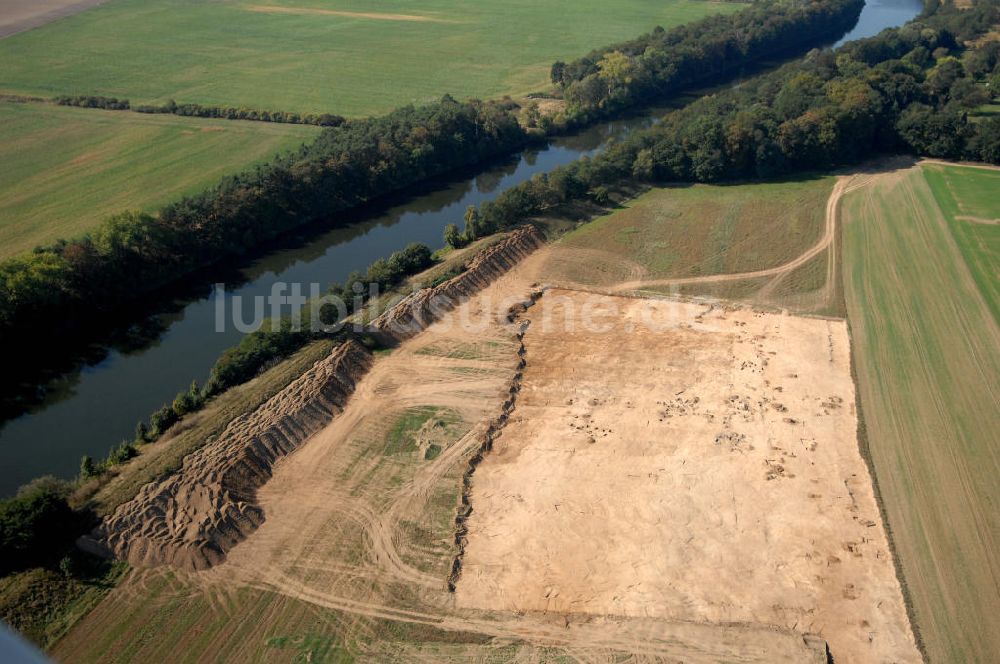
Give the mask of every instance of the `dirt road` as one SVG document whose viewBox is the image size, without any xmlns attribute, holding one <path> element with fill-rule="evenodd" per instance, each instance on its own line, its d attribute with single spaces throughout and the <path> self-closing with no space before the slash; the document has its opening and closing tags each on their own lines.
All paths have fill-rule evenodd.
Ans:
<svg viewBox="0 0 1000 664">
<path fill-rule="evenodd" d="M 804 265 L 832 246 L 836 235 L 838 203 L 843 195 L 865 185 L 870 176 L 841 176 L 835 185 L 827 202 L 823 235 L 815 245 L 793 260 L 782 265 L 757 271 L 683 278 L 627 281 L 618 284 L 610 291 L 615 293 L 633 292 L 654 287 L 717 283 L 727 281 L 735 281 L 768 277 L 777 277 L 785 275 Z"/>
</svg>

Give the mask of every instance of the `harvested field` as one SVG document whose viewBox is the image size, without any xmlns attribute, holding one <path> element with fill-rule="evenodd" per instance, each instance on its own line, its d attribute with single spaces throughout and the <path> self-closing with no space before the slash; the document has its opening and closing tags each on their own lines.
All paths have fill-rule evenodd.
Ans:
<svg viewBox="0 0 1000 664">
<path fill-rule="evenodd" d="M 687 187 L 655 189 L 626 204 L 624 208 L 579 228 L 562 239 L 554 248 L 545 276 L 554 282 L 572 283 L 592 287 L 612 287 L 633 290 L 667 280 L 699 280 L 707 276 L 751 272 L 783 265 L 800 256 L 824 237 L 824 209 L 836 181 L 832 176 L 788 182 L 733 186 L 695 185 Z"/>
<path fill-rule="evenodd" d="M 919 662 L 868 472 L 858 449 L 847 330 L 845 323 L 665 301 L 656 302 L 552 290 L 527 314 L 532 323 L 524 337 L 528 363 L 514 416 L 476 473 L 463 575 L 457 590 L 457 606 L 498 611 L 531 611 L 645 617 L 690 621 L 760 623 L 821 634 L 838 662 Z M 661 331 L 648 330 L 645 320 L 665 324 Z"/>
<path fill-rule="evenodd" d="M 1000 448 L 997 444 L 1000 416 L 1000 328 L 990 306 L 997 289 L 995 271 L 990 289 L 978 269 L 990 246 L 971 242 L 979 230 L 997 228 L 954 220 L 957 200 L 976 216 L 1000 216 L 995 186 L 982 188 L 990 176 L 962 167 L 960 176 L 950 167 L 940 174 L 915 167 L 889 171 L 872 180 L 869 186 L 845 197 L 843 209 L 845 288 L 867 444 L 913 609 L 916 624 L 931 662 L 994 662 L 1000 649 L 1000 635 L 995 628 L 1000 609 L 1000 487 Z M 976 190 L 993 195 L 968 196 Z"/>
<path fill-rule="evenodd" d="M 0 259 L 32 250 L 35 246 L 78 236 L 94 229 L 105 217 L 130 209 L 153 210 L 166 203 L 213 186 L 225 175 L 235 174 L 282 151 L 293 149 L 318 135 L 318 127 L 285 124 L 191 118 L 33 104 L 0 103 Z"/>
<path fill-rule="evenodd" d="M 864 177 L 825 177 L 786 182 L 727 186 L 704 185 L 653 190 L 607 216 L 576 229 L 554 245 L 544 269 L 546 283 L 616 293 L 690 295 L 747 302 L 804 313 L 843 316 L 842 295 L 839 285 L 839 245 L 836 212 L 841 195 L 864 181 Z"/>
</svg>

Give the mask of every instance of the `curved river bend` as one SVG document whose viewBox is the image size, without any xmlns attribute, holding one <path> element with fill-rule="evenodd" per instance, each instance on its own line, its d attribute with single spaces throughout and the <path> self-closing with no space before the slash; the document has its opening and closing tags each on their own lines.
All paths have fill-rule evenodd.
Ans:
<svg viewBox="0 0 1000 664">
<path fill-rule="evenodd" d="M 67 478 L 75 476 L 82 454 L 102 459 L 112 445 L 133 435 L 135 424 L 189 385 L 192 379 L 203 381 L 221 351 L 238 343 L 242 335 L 231 323 L 216 332 L 216 297 L 206 289 L 202 295 L 177 304 L 174 312 L 156 316 L 163 331 L 152 344 L 129 351 L 110 350 L 100 362 L 90 364 L 63 380 L 37 409 L 4 424 L 0 430 L 0 497 L 11 494 L 22 484 L 45 473 Z M 545 147 L 529 149 L 470 177 L 440 181 L 356 225 L 314 234 L 242 266 L 226 285 L 226 312 L 231 317 L 232 297 L 239 296 L 245 303 L 257 296 L 268 296 L 275 282 L 327 285 L 330 281 L 341 281 L 353 270 L 359 270 L 413 241 L 441 247 L 443 228 L 450 223 L 460 223 L 466 207 L 494 198 L 498 193 L 533 176 L 600 151 L 613 138 L 623 136 L 635 128 L 648 126 L 669 109 L 654 109 L 641 117 L 606 122 L 574 136 L 557 138 Z M 921 0 L 869 0 L 856 27 L 838 43 L 873 35 L 884 28 L 904 24 L 922 11 Z M 248 308 L 245 315 L 249 321 L 253 311 Z"/>
</svg>

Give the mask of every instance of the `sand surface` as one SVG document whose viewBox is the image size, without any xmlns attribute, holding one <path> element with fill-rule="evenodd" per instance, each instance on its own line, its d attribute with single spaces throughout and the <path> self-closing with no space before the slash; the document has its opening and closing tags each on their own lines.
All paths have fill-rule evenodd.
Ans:
<svg viewBox="0 0 1000 664">
<path fill-rule="evenodd" d="M 718 622 L 756 622 L 821 634 L 838 662 L 919 662 L 866 466 L 858 450 L 847 332 L 845 322 L 550 290 L 529 313 L 532 323 L 524 339 L 528 363 L 515 415 L 474 478 L 469 539 L 457 595 L 459 606 L 512 611 L 548 611 Z M 608 331 L 583 330 L 585 315 Z M 664 326 L 658 331 L 639 323 L 646 318 Z M 564 320 L 575 322 L 577 330 L 567 332 Z"/>
</svg>

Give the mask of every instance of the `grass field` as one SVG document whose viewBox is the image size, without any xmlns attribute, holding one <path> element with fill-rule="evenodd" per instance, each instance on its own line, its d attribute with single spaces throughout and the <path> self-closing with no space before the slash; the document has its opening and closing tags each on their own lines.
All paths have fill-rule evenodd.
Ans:
<svg viewBox="0 0 1000 664">
<path fill-rule="evenodd" d="M 945 166 L 930 164 L 923 167 L 924 174 L 946 219 L 977 285 L 990 308 L 996 321 L 1000 324 L 1000 203 L 997 198 L 1000 191 L 1000 171 L 984 169 Z"/>
<path fill-rule="evenodd" d="M 577 57 L 598 46 L 636 36 L 657 26 L 670 27 L 716 13 L 739 11 L 741 4 L 692 0 L 623 0 L 613 3 L 596 0 L 501 0 L 484 4 L 451 0 L 377 0 L 361 3 L 344 0 L 114 0 L 110 3 L 46 26 L 0 41 L 0 91 L 47 95 L 80 93 L 125 96 L 135 101 L 181 101 L 295 111 L 332 112 L 353 116 L 383 112 L 407 103 L 436 99 L 447 92 L 459 98 L 524 93 L 546 86 L 552 61 Z"/>
<path fill-rule="evenodd" d="M 786 182 L 725 186 L 701 185 L 679 188 L 655 189 L 627 203 L 626 207 L 573 230 L 558 243 L 546 268 L 547 278 L 604 288 L 624 282 L 692 278 L 749 272 L 787 264 L 818 242 L 823 234 L 826 204 L 836 178 L 821 177 Z M 757 280 L 749 286 L 759 288 L 770 280 Z M 748 295 L 744 284 L 732 296 Z"/>
<path fill-rule="evenodd" d="M 1000 482 L 1000 449 L 996 446 L 1000 420 L 1000 329 L 988 302 L 995 294 L 997 264 L 971 235 L 964 235 L 953 217 L 956 209 L 994 218 L 1000 215 L 1000 201 L 988 195 L 992 174 L 965 169 L 930 167 L 889 172 L 874 179 L 871 185 L 843 199 L 845 287 L 861 406 L 867 433 L 867 443 L 916 619 L 931 662 L 991 662 L 1000 650 L 1000 635 L 994 627 L 1000 608 Z M 992 289 L 977 277 L 977 264 L 993 270 Z"/>
<path fill-rule="evenodd" d="M 285 149 L 293 148 L 317 134 L 317 127 L 266 123 L 186 118 L 30 104 L 0 103 L 0 258 L 31 250 L 37 245 L 83 234 L 109 215 L 130 208 L 150 209 L 216 184 L 223 175 L 238 172 Z"/>
</svg>

